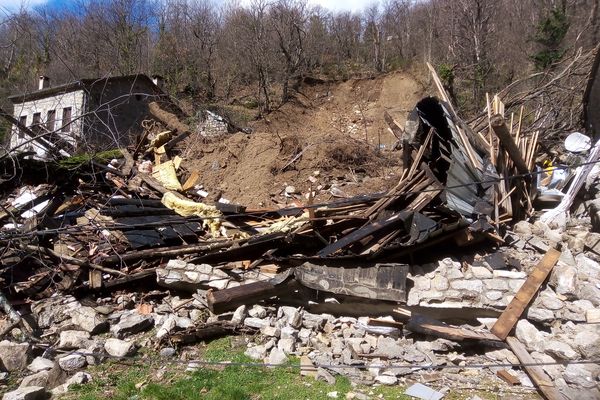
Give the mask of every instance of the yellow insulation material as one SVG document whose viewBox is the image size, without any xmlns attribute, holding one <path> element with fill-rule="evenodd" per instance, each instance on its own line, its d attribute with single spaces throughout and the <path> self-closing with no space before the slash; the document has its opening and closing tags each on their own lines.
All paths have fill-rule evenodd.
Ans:
<svg viewBox="0 0 600 400">
<path fill-rule="evenodd" d="M 276 222 L 272 224 L 265 230 L 261 232 L 262 235 L 271 233 L 282 232 L 286 233 L 299 228 L 310 221 L 309 214 L 310 213 L 306 212 L 301 215 L 297 217 L 291 217 L 285 218 Z"/>
<path fill-rule="evenodd" d="M 179 191 L 183 189 L 177 177 L 176 170 L 174 163 L 171 160 L 166 162 L 159 165 L 154 166 L 152 176 L 160 182 L 166 189 Z"/>
<path fill-rule="evenodd" d="M 205 218 L 202 222 L 204 228 L 209 228 L 213 237 L 219 236 L 221 224 L 222 213 L 216 209 L 216 207 L 177 197 L 173 192 L 166 192 L 163 196 L 161 201 L 163 205 L 180 215 L 185 217 L 194 216 Z"/>
</svg>

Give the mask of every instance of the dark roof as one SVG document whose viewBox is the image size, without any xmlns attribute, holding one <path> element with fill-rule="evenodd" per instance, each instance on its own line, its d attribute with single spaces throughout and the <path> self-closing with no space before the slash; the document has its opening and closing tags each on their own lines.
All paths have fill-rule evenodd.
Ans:
<svg viewBox="0 0 600 400">
<path fill-rule="evenodd" d="M 81 89 L 85 89 L 97 84 L 102 84 L 117 81 L 132 81 L 141 80 L 145 81 L 154 87 L 159 93 L 163 93 L 161 89 L 145 74 L 135 74 L 129 75 L 100 78 L 86 78 L 67 83 L 60 85 L 26 93 L 12 95 L 7 98 L 14 103 L 20 103 L 56 95 L 70 92 Z"/>
</svg>

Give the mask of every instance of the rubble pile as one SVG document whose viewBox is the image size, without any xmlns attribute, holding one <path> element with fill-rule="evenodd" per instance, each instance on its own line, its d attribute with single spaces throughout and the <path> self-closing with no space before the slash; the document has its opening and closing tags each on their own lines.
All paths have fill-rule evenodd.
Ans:
<svg viewBox="0 0 600 400">
<path fill-rule="evenodd" d="M 268 366 L 283 365 L 294 356 L 300 359 L 301 373 L 333 383 L 339 373 L 360 384 L 411 385 L 406 393 L 429 391 L 440 399 L 448 389 L 487 384 L 509 393 L 536 389 L 549 399 L 598 398 L 600 347 L 600 240 L 598 203 L 600 144 L 587 144 L 572 153 L 570 168 L 539 163 L 539 133 L 526 134 L 521 117 L 509 116 L 498 96 L 489 105 L 489 125 L 474 129 L 459 118 L 435 73 L 440 96 L 420 100 L 403 130 L 390 118 L 390 129 L 402 132 L 404 167 L 397 183 L 388 191 L 317 204 L 319 173 L 313 174 L 314 186 L 306 194 L 287 187 L 280 196 L 289 203 L 280 209 L 252 209 L 219 198 L 209 199 L 196 172 L 187 170 L 175 147 L 190 131 L 171 117 L 162 132 L 144 137 L 133 149 L 120 149 L 120 156 L 106 164 L 93 160 L 73 168 L 15 156 L 2 161 L 6 172 L 18 161 L 22 173 L 9 175 L 3 184 L 0 240 L 5 247 L 0 259 L 0 338 L 0 383 L 20 381 L 2 399 L 34 398 L 65 393 L 71 386 L 95 379 L 85 368 L 109 360 L 142 360 L 151 353 L 166 360 L 188 362 L 190 371 L 202 363 L 184 351 L 189 345 L 229 334 L 244 334 L 247 356 Z"/>
</svg>

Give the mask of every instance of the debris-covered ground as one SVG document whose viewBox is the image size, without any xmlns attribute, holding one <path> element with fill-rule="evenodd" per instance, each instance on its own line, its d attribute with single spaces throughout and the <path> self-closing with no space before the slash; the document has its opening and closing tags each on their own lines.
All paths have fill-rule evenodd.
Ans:
<svg viewBox="0 0 600 400">
<path fill-rule="evenodd" d="M 396 143 L 388 147 L 361 146 L 359 134 L 344 131 L 323 141 L 310 141 L 305 132 L 279 137 L 258 132 L 198 140 L 192 129 L 155 103 L 156 119 L 137 146 L 98 156 L 47 162 L 14 155 L 4 156 L 0 280 L 0 337 L 0 380 L 5 400 L 58 397 L 102 377 L 94 375 L 104 363 L 158 365 L 135 389 L 153 399 L 147 385 L 184 365 L 187 371 L 212 371 L 216 368 L 291 368 L 334 386 L 325 398 L 384 398 L 368 386 L 401 386 L 399 394 L 424 399 L 438 399 L 458 393 L 474 400 L 482 386 L 499 398 L 530 398 L 536 392 L 549 399 L 600 399 L 600 205 L 598 201 L 600 144 L 584 134 L 570 134 L 578 127 L 563 114 L 574 115 L 582 106 L 554 87 L 518 92 L 520 85 L 489 99 L 487 110 L 468 123 L 460 119 L 437 76 L 432 72 L 438 96 L 419 99 L 404 124 L 386 111 L 384 118 Z M 210 359 L 193 345 L 225 336 L 236 336 L 234 360 Z M 559 73 L 556 77 L 572 98 L 583 97 L 588 75 Z M 564 64 L 566 69 L 588 69 L 594 55 L 590 53 Z M 242 203 L 251 185 L 258 185 L 262 198 Z M 553 97 L 565 107 L 551 115 L 546 108 Z M 356 386 L 337 391 L 337 376 Z M 366 117 L 359 108 L 355 125 Z M 106 398 L 117 396 L 108 388 Z"/>
</svg>

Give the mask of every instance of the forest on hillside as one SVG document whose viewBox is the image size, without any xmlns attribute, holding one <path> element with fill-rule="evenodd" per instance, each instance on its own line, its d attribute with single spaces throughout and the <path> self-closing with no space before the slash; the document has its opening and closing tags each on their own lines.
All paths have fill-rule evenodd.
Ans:
<svg viewBox="0 0 600 400">
<path fill-rule="evenodd" d="M 591 48 L 600 41 L 599 0 L 386 0 L 372 3 L 359 12 L 334 12 L 301 0 L 252 0 L 247 4 L 199 0 L 75 0 L 66 5 L 24 8 L 14 13 L 0 7 L 0 105 L 7 107 L 7 94 L 36 90 L 36 76 L 48 75 L 56 85 L 81 78 L 140 73 L 163 75 L 169 93 L 176 97 L 188 97 L 207 102 L 241 102 L 265 113 L 288 101 L 303 78 L 340 79 L 369 76 L 429 62 L 434 65 L 459 107 L 466 111 L 480 110 L 484 104 L 486 92 L 494 92 L 520 77 L 552 68 L 555 63 L 577 48 Z"/>
</svg>

